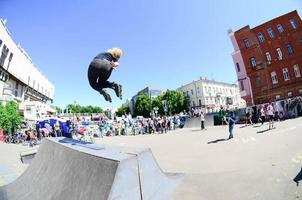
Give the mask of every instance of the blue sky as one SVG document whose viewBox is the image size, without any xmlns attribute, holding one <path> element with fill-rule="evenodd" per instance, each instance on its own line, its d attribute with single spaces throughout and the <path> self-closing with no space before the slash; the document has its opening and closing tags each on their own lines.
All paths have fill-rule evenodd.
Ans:
<svg viewBox="0 0 302 200">
<path fill-rule="evenodd" d="M 82 105 L 92 105 L 107 108 L 117 107 L 125 102 L 125 98 L 130 98 L 140 90 L 147 86 L 169 89 L 176 89 L 182 85 L 205 76 L 209 79 L 231 83 L 236 83 L 236 75 L 231 56 L 233 49 L 231 42 L 227 34 L 229 28 L 236 30 L 248 24 L 252 27 L 296 9 L 302 17 L 302 5 L 300 0 L 255 0 L 251 1 L 233 0 L 228 1 L 214 0 L 203 1 L 195 0 L 119 0 L 112 1 L 96 0 L 53 0 L 49 1 L 33 0 L 20 1 L 16 0 L 0 0 L 0 18 L 7 18 L 7 25 L 15 42 L 19 42 L 31 57 L 36 66 L 41 70 L 56 87 L 54 105 L 63 107 L 76 101 Z M 113 97 L 113 104 L 105 102 L 103 98 L 89 86 L 87 78 L 87 67 L 94 56 L 111 47 L 119 47 L 123 49 L 125 55 L 121 58 L 119 69 L 112 74 L 110 80 L 119 82 L 123 85 L 124 99 L 120 100 L 110 91 Z"/>
</svg>

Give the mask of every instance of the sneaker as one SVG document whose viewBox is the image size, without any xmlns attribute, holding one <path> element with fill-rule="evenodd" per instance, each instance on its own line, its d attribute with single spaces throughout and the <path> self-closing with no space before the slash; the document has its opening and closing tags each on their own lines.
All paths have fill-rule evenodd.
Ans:
<svg viewBox="0 0 302 200">
<path fill-rule="evenodd" d="M 114 82 L 113 88 L 116 94 L 116 96 L 120 98 L 121 100 L 122 98 L 122 85 L 115 83 Z"/>
<path fill-rule="evenodd" d="M 100 93 L 102 95 L 103 95 L 106 101 L 112 102 L 112 100 L 110 94 L 108 94 L 105 90 L 101 90 Z"/>
</svg>

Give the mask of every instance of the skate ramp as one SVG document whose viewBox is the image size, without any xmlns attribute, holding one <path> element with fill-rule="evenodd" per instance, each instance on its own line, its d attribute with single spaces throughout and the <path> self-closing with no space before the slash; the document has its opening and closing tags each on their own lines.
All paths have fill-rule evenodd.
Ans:
<svg viewBox="0 0 302 200">
<path fill-rule="evenodd" d="M 0 200 L 54 200 L 108 200 L 118 199 L 141 200 L 153 199 L 162 200 L 170 199 L 170 197 L 180 181 L 180 177 L 163 173 L 156 162 L 149 148 L 132 148 L 103 145 L 98 146 L 91 144 L 85 144 L 66 138 L 53 138 L 51 139 L 44 139 L 34 160 L 24 173 L 15 181 L 7 185 L 0 188 Z"/>
<path fill-rule="evenodd" d="M 186 122 L 185 123 L 184 128 L 201 128 L 201 126 L 200 117 L 194 117 L 190 118 L 187 118 Z M 207 127 L 214 126 L 213 116 L 212 114 L 208 114 L 206 115 L 205 116 L 205 128 Z"/>
</svg>

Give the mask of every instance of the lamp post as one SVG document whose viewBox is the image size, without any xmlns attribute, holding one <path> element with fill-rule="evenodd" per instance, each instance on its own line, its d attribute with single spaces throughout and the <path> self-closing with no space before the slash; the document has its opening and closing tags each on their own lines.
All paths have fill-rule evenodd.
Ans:
<svg viewBox="0 0 302 200">
<path fill-rule="evenodd" d="M 168 111 L 167 100 L 163 100 L 162 102 L 165 114 L 166 116 Z"/>
<path fill-rule="evenodd" d="M 155 113 L 155 117 L 157 117 L 158 112 L 159 108 L 158 107 L 154 107 L 153 109 Z"/>
</svg>

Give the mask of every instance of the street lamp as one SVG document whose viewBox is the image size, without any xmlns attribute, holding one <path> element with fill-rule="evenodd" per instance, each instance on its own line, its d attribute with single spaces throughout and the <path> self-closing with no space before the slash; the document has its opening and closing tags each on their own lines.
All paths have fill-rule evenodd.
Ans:
<svg viewBox="0 0 302 200">
<path fill-rule="evenodd" d="M 165 114 L 166 116 L 168 111 L 167 100 L 163 100 L 162 102 Z"/>
<path fill-rule="evenodd" d="M 158 112 L 159 108 L 158 107 L 154 107 L 153 109 L 155 113 L 155 117 L 157 117 Z"/>
</svg>

